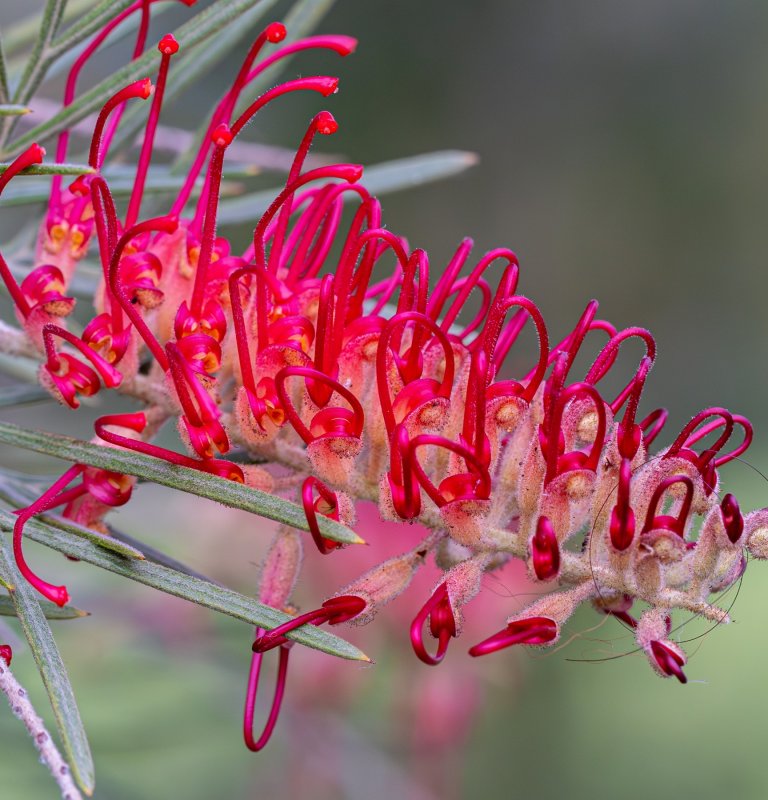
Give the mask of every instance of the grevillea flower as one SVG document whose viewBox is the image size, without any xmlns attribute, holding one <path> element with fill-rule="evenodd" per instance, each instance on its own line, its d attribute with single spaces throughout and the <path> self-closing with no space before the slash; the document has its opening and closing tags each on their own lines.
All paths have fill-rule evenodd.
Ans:
<svg viewBox="0 0 768 800">
<path fill-rule="evenodd" d="M 479 594 L 484 577 L 518 558 L 541 589 L 541 597 L 505 621 L 487 619 L 489 637 L 468 649 L 479 657 L 515 645 L 542 647 L 556 643 L 573 612 L 585 602 L 629 625 L 657 673 L 684 681 L 685 654 L 671 637 L 670 615 L 677 609 L 721 622 L 728 617 L 709 597 L 729 586 L 744 572 L 745 548 L 758 558 L 768 558 L 768 510 L 744 516 L 732 494 L 720 498 L 720 469 L 745 452 L 753 437 L 750 421 L 719 406 L 700 411 L 665 448 L 652 450 L 667 420 L 664 408 L 639 415 L 643 391 L 656 357 L 656 342 L 644 327 L 618 328 L 597 317 L 598 303 L 591 300 L 563 340 L 553 343 L 538 305 L 519 290 L 520 266 L 514 252 L 502 247 L 473 258 L 469 238 L 432 275 L 428 255 L 385 227 L 380 203 L 366 190 L 360 165 L 342 163 L 307 169 L 306 159 L 315 137 L 335 134 L 338 126 L 330 111 L 318 110 L 301 136 L 284 187 L 257 221 L 251 245 L 240 255 L 217 230 L 218 205 L 227 150 L 253 117 L 284 95 L 305 92 L 325 100 L 337 90 L 337 77 L 307 76 L 276 85 L 235 115 L 243 89 L 278 61 L 302 51 L 325 49 L 346 57 L 356 46 L 348 36 L 316 36 L 284 44 L 285 27 L 273 22 L 257 37 L 208 121 L 207 132 L 176 200 L 164 215 L 141 219 L 142 197 L 166 84 L 174 79 L 172 61 L 180 46 L 171 36 L 160 39 L 158 75 L 128 84 L 107 101 L 95 124 L 88 162 L 95 171 L 65 187 L 55 178 L 49 211 L 39 234 L 38 263 L 19 285 L 2 257 L 0 267 L 22 327 L 42 357 L 41 382 L 59 399 L 75 409 L 81 397 L 111 389 L 149 402 L 146 411 L 104 415 L 95 423 L 96 441 L 258 487 L 288 471 L 324 565 L 346 557 L 344 549 L 320 534 L 320 516 L 355 525 L 355 502 L 373 500 L 386 520 L 418 522 L 429 531 L 421 543 L 371 568 L 303 614 L 290 604 L 302 560 L 301 536 L 294 530 L 280 530 L 263 565 L 259 599 L 293 614 L 289 622 L 255 634 L 243 730 L 248 748 L 261 750 L 275 726 L 285 687 L 291 632 L 304 625 L 365 625 L 408 587 L 426 560 L 434 558 L 444 574 L 426 597 L 414 598 L 411 639 L 416 656 L 430 666 L 445 660 L 462 630 L 463 608 Z M 22 546 L 26 521 L 55 507 L 84 524 L 100 527 L 104 513 L 130 499 L 132 479 L 77 464 L 17 517 L 13 547 L 21 572 L 44 596 L 63 605 L 68 591 L 39 578 L 25 561 Z M 153 97 L 131 197 L 120 214 L 102 171 L 123 106 Z M 79 336 L 65 326 L 74 302 L 66 294 L 78 261 L 91 250 L 100 258 L 103 280 L 94 300 L 95 314 Z M 277 689 L 262 735 L 254 735 L 254 706 L 263 657 L 277 649 Z M 527 367 L 512 375 L 509 356 L 527 325 L 538 337 L 538 352 Z M 71 102 L 78 70 L 116 23 L 150 4 L 136 2 L 95 37 L 72 68 L 63 102 Z M 631 339 L 643 348 L 626 385 L 614 397 L 603 390 L 604 378 L 631 365 L 624 353 Z M 182 453 L 149 441 L 168 418 L 177 419 Z M 33 144 L 2 174 L 0 190 L 24 167 L 42 161 L 44 150 Z M 630 612 L 635 600 L 649 607 L 638 621 Z M 235 449 L 247 457 L 241 466 L 224 458 Z M 574 365 L 587 354 L 592 365 L 581 375 Z M 57 146 L 57 158 L 66 156 L 66 133 Z M 190 199 L 199 179 L 203 188 L 195 202 Z"/>
</svg>

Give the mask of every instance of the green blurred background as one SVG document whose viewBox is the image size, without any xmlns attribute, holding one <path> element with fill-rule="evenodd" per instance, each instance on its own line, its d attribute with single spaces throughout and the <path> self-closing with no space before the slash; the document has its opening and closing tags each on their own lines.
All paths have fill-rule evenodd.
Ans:
<svg viewBox="0 0 768 800">
<path fill-rule="evenodd" d="M 689 0 L 446 3 L 435 0 L 339 0 L 320 29 L 359 36 L 359 51 L 344 62 L 311 54 L 292 66 L 305 75 L 326 70 L 342 76 L 341 92 L 328 102 L 341 128 L 326 148 L 366 163 L 452 146 L 476 151 L 481 163 L 460 179 L 384 198 L 387 225 L 429 251 L 437 271 L 463 236 L 472 234 L 480 251 L 502 244 L 516 249 L 522 264 L 521 290 L 539 302 L 555 339 L 568 331 L 590 297 L 601 299 L 601 313 L 619 326 L 640 324 L 654 331 L 660 351 L 643 407 L 668 406 L 671 432 L 702 407 L 721 404 L 752 418 L 758 433 L 748 461 L 768 472 L 768 385 L 763 355 L 768 336 L 766 253 L 768 249 L 768 4 L 759 0 L 718 3 Z M 479 691 L 479 714 L 452 743 L 414 746 L 408 737 L 409 703 L 429 670 L 408 654 L 405 625 L 391 626 L 388 638 L 363 629 L 354 638 L 379 664 L 371 670 L 343 664 L 326 694 L 354 683 L 353 696 L 310 704 L 302 692 L 301 655 L 295 657 L 286 712 L 269 750 L 254 757 L 241 746 L 239 725 L 251 633 L 243 626 L 30 547 L 43 574 L 67 577 L 75 602 L 94 616 L 55 625 L 95 754 L 98 797 L 106 800 L 242 798 L 590 798 L 764 798 L 768 793 L 763 755 L 768 704 L 766 684 L 768 573 L 751 563 L 732 611 L 735 623 L 687 644 L 689 685 L 656 679 L 642 655 L 595 662 L 633 649 L 631 640 L 616 623 L 589 632 L 598 620 L 587 612 L 570 623 L 577 640 L 550 656 L 510 651 L 466 664 L 465 641 L 455 645 L 448 659 L 463 677 L 435 700 L 449 708 Z M 115 522 L 240 591 L 253 592 L 258 560 L 269 538 L 266 524 L 146 486 Z M 0 702 L 0 798 L 48 798 L 56 793 L 17 722 Z M 262 141 L 293 147 L 315 105 L 303 99 L 287 103 L 251 129 Z M 87 437 L 89 415 L 71 415 L 48 404 L 5 415 L 9 419 Z M 722 477 L 747 510 L 768 503 L 768 484 L 748 465 L 736 463 Z M 166 117 L 194 124 L 239 63 L 236 57 Z M 42 712 L 47 707 L 30 655 L 10 628 L 1 628 L 15 646 L 14 666 Z M 23 454 L 13 466 L 53 474 L 59 466 Z M 3 0 L 1 22 L 9 22 L 34 6 Z M 679 633 L 685 640 L 709 628 L 694 621 Z M 101 64 L 122 64 L 124 48 L 115 47 Z M 162 33 L 185 15 L 173 10 L 157 28 Z M 315 694 L 324 695 L 323 671 L 312 677 Z M 504 614 L 483 621 L 488 632 L 500 628 Z M 312 658 L 303 673 L 325 669 Z"/>
</svg>

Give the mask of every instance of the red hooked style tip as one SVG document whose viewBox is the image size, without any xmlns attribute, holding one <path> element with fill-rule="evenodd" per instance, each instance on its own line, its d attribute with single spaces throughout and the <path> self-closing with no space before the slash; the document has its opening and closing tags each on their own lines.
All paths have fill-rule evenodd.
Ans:
<svg viewBox="0 0 768 800">
<path fill-rule="evenodd" d="M 151 79 L 148 77 L 136 83 L 137 89 L 136 97 L 143 99 L 146 99 L 150 97 L 154 89 Z"/>
<path fill-rule="evenodd" d="M 325 135 L 329 135 L 335 133 L 338 129 L 338 124 L 333 115 L 327 111 L 320 111 L 315 118 L 315 126 L 318 133 Z"/>
<path fill-rule="evenodd" d="M 507 627 L 470 649 L 469 654 L 474 657 L 485 655 L 510 646 L 520 644 L 538 646 L 547 644 L 555 640 L 558 635 L 558 625 L 553 619 L 546 617 L 532 617 L 526 619 L 518 620 L 508 623 Z"/>
<path fill-rule="evenodd" d="M 428 665 L 434 666 L 440 663 L 446 654 L 450 638 L 457 635 L 455 618 L 451 606 L 446 584 L 441 583 L 413 620 L 410 630 L 410 638 L 415 653 L 420 660 Z M 427 652 L 423 642 L 423 626 L 428 617 L 431 636 L 438 640 L 437 650 L 434 656 Z"/>
<path fill-rule="evenodd" d="M 670 677 L 674 676 L 683 684 L 687 683 L 687 678 L 681 668 L 686 664 L 686 657 L 675 647 L 673 648 L 670 644 L 657 640 L 652 640 L 650 643 L 651 654 L 660 672 L 665 676 Z"/>
<path fill-rule="evenodd" d="M 7 666 L 10 666 L 12 660 L 13 654 L 11 646 L 6 644 L 2 644 L 4 645 L 0 645 L 0 658 L 4 661 Z"/>
<path fill-rule="evenodd" d="M 314 81 L 316 90 L 325 96 L 328 96 L 337 92 L 339 83 L 339 77 L 319 76 Z"/>
<path fill-rule="evenodd" d="M 233 135 L 228 125 L 222 123 L 211 133 L 211 140 L 213 144 L 219 147 L 226 147 L 233 141 Z"/>
<path fill-rule="evenodd" d="M 557 576 L 560 566 L 560 550 L 558 541 L 552 524 L 548 517 L 542 515 L 538 520 L 536 532 L 531 540 L 531 553 L 534 571 L 538 579 L 544 581 L 551 580 Z"/>
<path fill-rule="evenodd" d="M 165 55 L 171 55 L 176 54 L 179 50 L 179 43 L 172 34 L 165 34 L 158 44 L 158 50 Z"/>
<path fill-rule="evenodd" d="M 7 166 L 4 172 L 0 177 L 0 193 L 12 178 L 20 172 L 28 167 L 41 163 L 46 152 L 38 143 L 34 143 L 18 156 L 11 164 Z"/>
<path fill-rule="evenodd" d="M 266 28 L 265 33 L 267 40 L 272 43 L 278 43 L 284 40 L 287 32 L 284 24 L 279 22 L 272 23 Z"/>
<path fill-rule="evenodd" d="M 737 499 L 730 493 L 725 495 L 721 504 L 721 514 L 726 533 L 731 543 L 736 544 L 739 540 L 744 530 L 744 521 Z"/>
</svg>

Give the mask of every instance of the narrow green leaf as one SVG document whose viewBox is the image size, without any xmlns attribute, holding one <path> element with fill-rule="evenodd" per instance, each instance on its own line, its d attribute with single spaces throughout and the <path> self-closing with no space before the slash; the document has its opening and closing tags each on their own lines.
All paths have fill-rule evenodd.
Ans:
<svg viewBox="0 0 768 800">
<path fill-rule="evenodd" d="M 43 599 L 38 601 L 46 619 L 51 620 L 65 620 L 82 618 L 90 615 L 90 612 L 83 611 L 72 606 L 67 605 L 60 607 L 49 601 Z M 17 617 L 16 608 L 11 597 L 9 596 L 0 595 L 0 616 Z"/>
<path fill-rule="evenodd" d="M 0 104 L 0 117 L 7 116 L 22 116 L 31 113 L 32 109 L 26 106 L 2 103 L 4 104 Z M 1 68 L 1 61 L 0 66 Z"/>
<path fill-rule="evenodd" d="M 14 385 L 0 389 L 0 408 L 10 407 L 44 401 L 52 399 L 50 393 L 38 386 L 30 385 Z"/>
<path fill-rule="evenodd" d="M 7 56 L 21 50 L 27 50 L 37 37 L 40 29 L 40 11 L 36 9 L 34 13 L 4 28 L 3 33 L 3 43 Z M 95 0 L 69 0 L 65 13 L 64 21 L 71 20 L 93 6 Z M 111 6 L 117 6 L 118 2 L 112 2 Z"/>
<path fill-rule="evenodd" d="M 477 163 L 477 156 L 471 152 L 447 150 L 380 163 L 366 168 L 361 182 L 372 194 L 381 195 L 444 179 L 460 173 Z M 255 222 L 284 187 L 274 188 L 223 200 L 219 205 L 218 222 L 222 224 L 237 224 L 245 222 Z"/>
<path fill-rule="evenodd" d="M 227 506 L 244 510 L 304 530 L 309 530 L 303 508 L 280 497 L 190 468 L 170 464 L 158 458 L 117 448 L 107 447 L 52 433 L 30 430 L 8 423 L 0 422 L 0 442 L 43 453 L 70 461 L 144 478 L 153 482 L 217 501 Z M 318 522 L 322 536 L 347 544 L 360 544 L 364 541 L 342 523 L 320 515 Z"/>
<path fill-rule="evenodd" d="M 13 96 L 14 102 L 24 104 L 31 98 L 34 92 L 43 79 L 49 62 L 47 58 L 47 49 L 57 32 L 63 18 L 63 13 L 68 0 L 47 0 L 42 15 L 39 34 Z"/>
<path fill-rule="evenodd" d="M 33 142 L 43 140 L 82 119 L 90 113 L 99 109 L 108 98 L 120 88 L 140 78 L 155 74 L 160 56 L 156 49 L 152 49 L 124 66 L 81 95 L 71 104 L 15 141 L 8 149 L 13 153 L 19 152 Z M 218 0 L 176 30 L 174 34 L 183 52 L 208 39 L 227 25 L 234 23 L 243 13 L 258 3 L 267 3 L 273 0 Z"/>
<path fill-rule="evenodd" d="M 146 558 L 156 563 L 169 568 L 173 570 L 209 583 L 220 585 L 212 579 L 162 551 L 108 524 L 107 527 L 110 535 L 126 544 L 136 548 L 143 552 Z"/>
<path fill-rule="evenodd" d="M 72 557 L 172 595 L 224 614 L 254 626 L 269 630 L 289 620 L 288 615 L 232 590 L 149 561 L 126 560 L 33 519 L 25 527 L 25 537 Z M 287 634 L 288 638 L 314 649 L 349 660 L 370 661 L 358 648 L 333 634 L 311 625 L 306 625 Z M 14 516 L 8 511 L 0 508 L 0 528 L 8 530 L 13 526 Z"/>
<path fill-rule="evenodd" d="M 0 571 L 5 581 L 13 586 L 10 597 L 48 694 L 65 753 L 75 779 L 86 794 L 90 796 L 94 788 L 94 766 L 87 738 L 66 669 L 35 591 L 18 572 L 4 536 L 0 542 Z"/>
<path fill-rule="evenodd" d="M 6 63 L 4 44 L 2 32 L 0 32 L 0 103 L 7 104 L 10 98 L 9 84 L 8 79 Z"/>
<path fill-rule="evenodd" d="M 88 165 L 63 163 L 59 164 L 51 163 L 53 164 L 40 164 L 28 167 L 19 173 L 20 176 L 29 175 L 62 175 L 75 176 L 92 174 L 96 171 Z M 0 174 L 5 172 L 10 164 L 0 164 Z"/>
</svg>

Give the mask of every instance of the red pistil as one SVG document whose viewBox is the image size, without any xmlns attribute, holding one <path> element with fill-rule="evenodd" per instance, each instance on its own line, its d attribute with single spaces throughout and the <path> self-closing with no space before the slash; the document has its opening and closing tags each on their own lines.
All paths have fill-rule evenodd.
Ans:
<svg viewBox="0 0 768 800">
<path fill-rule="evenodd" d="M 140 433 L 144 430 L 147 421 L 143 412 L 108 415 L 98 418 L 94 423 L 94 428 L 97 435 L 105 441 L 125 448 L 129 450 L 158 458 L 169 463 L 201 471 L 241 483 L 245 482 L 243 473 L 239 466 L 232 462 L 212 458 L 197 460 L 156 445 L 127 437 L 110 430 L 105 426 L 116 426 L 125 427 Z"/>
<path fill-rule="evenodd" d="M 449 401 L 454 379 L 454 353 L 446 334 L 429 317 L 414 311 L 396 314 L 385 325 L 378 342 L 376 369 L 379 398 L 387 432 L 391 435 L 395 427 L 413 413 L 438 398 L 445 402 Z M 419 328 L 431 332 L 442 347 L 445 359 L 442 379 L 422 377 L 423 364 L 422 355 L 428 346 L 419 333 Z M 388 344 L 394 333 L 409 324 L 413 324 L 413 334 L 410 348 L 404 356 L 391 350 Z M 405 385 L 393 399 L 391 392 L 388 355 L 394 358 L 395 366 Z"/>
<path fill-rule="evenodd" d="M 410 638 L 414 651 L 419 659 L 426 664 L 435 666 L 440 663 L 446 654 L 451 637 L 457 637 L 455 618 L 451 606 L 446 583 L 441 583 L 415 617 L 410 628 Z M 423 640 L 423 626 L 429 618 L 429 628 L 431 636 L 439 641 L 436 652 L 433 656 L 427 652 Z"/>
<path fill-rule="evenodd" d="M 630 495 L 632 468 L 630 458 L 624 457 L 620 467 L 618 488 L 616 505 L 612 508 L 609 530 L 611 542 L 614 548 L 619 551 L 625 551 L 632 542 L 635 532 L 635 515 L 630 503 Z"/>
<path fill-rule="evenodd" d="M 503 381 L 496 384 L 489 390 L 489 399 L 509 395 L 519 398 L 527 403 L 531 402 L 545 376 L 549 358 L 549 340 L 545 322 L 541 313 L 536 305 L 525 296 L 509 296 L 502 304 L 492 306 L 482 337 L 482 347 L 488 352 L 493 364 L 493 371 L 497 375 L 510 348 L 514 343 L 528 318 L 532 319 L 539 341 L 539 356 L 536 367 L 528 377 L 525 386 L 517 381 Z M 513 306 L 520 309 L 502 331 L 502 320 Z"/>
<path fill-rule="evenodd" d="M 357 595 L 342 595 L 330 599 L 324 602 L 320 608 L 295 617 L 268 632 L 257 637 L 252 648 L 254 652 L 263 653 L 281 645 L 287 644 L 286 634 L 306 624 L 320 625 L 326 623 L 330 625 L 336 625 L 350 620 L 359 615 L 366 608 L 366 602 Z"/>
<path fill-rule="evenodd" d="M 641 361 L 635 376 L 629 385 L 627 407 L 617 430 L 617 444 L 620 455 L 626 459 L 633 459 L 637 452 L 643 439 L 642 425 L 638 425 L 635 421 L 640 398 L 649 372 L 653 362 L 649 356 L 645 356 Z M 647 435 L 645 444 L 649 444 Z"/>
<path fill-rule="evenodd" d="M 540 438 L 541 448 L 547 464 L 545 484 L 549 484 L 552 480 L 568 471 L 577 470 L 588 470 L 594 472 L 597 468 L 606 433 L 606 419 L 605 404 L 596 389 L 589 383 L 575 383 L 558 392 L 551 402 L 549 417 L 541 427 Z M 595 439 L 587 453 L 580 450 L 560 454 L 560 443 L 563 439 L 561 424 L 566 405 L 570 400 L 578 400 L 587 398 L 593 406 L 598 418 L 598 424 Z M 561 362 L 568 369 L 568 362 L 564 360 Z"/>
<path fill-rule="evenodd" d="M 179 44 L 172 35 L 168 34 L 161 39 L 158 45 L 158 49 L 161 54 L 161 61 L 150 111 L 146 126 L 137 168 L 136 177 L 126 213 L 125 227 L 128 228 L 135 224 L 138 217 L 148 170 L 151 159 L 154 141 L 165 89 L 171 56 L 177 53 L 179 49 Z"/>
<path fill-rule="evenodd" d="M 409 453 L 410 440 L 406 428 L 403 424 L 399 424 L 392 433 L 390 441 L 390 471 L 387 477 L 392 501 L 395 512 L 403 519 L 413 519 L 419 516 L 421 509 L 421 498 L 419 484 L 412 468 Z"/>
<path fill-rule="evenodd" d="M 301 173 L 305 160 L 316 134 L 330 135 L 336 132 L 338 125 L 332 114 L 327 111 L 321 111 L 312 120 L 297 151 L 287 178 L 286 183 L 293 183 Z M 280 210 L 275 230 L 272 235 L 272 244 L 269 257 L 268 269 L 273 275 L 277 273 L 286 233 L 292 211 L 292 206 L 291 202 L 286 202 Z"/>
<path fill-rule="evenodd" d="M 41 163 L 45 154 L 44 148 L 34 143 L 17 157 L 5 170 L 0 176 L 0 194 L 13 177 L 21 171 L 30 166 Z M 0 274 L 19 312 L 26 318 L 30 312 L 30 307 L 22 291 L 19 287 L 6 262 L 0 253 Z"/>
<path fill-rule="evenodd" d="M 654 338 L 646 329 L 634 327 L 625 329 L 614 335 L 610 339 L 600 352 L 584 379 L 586 383 L 596 385 L 610 370 L 617 358 L 621 344 L 632 338 L 640 338 L 646 346 L 646 352 L 645 357 L 649 358 L 652 364 L 656 356 L 656 346 Z M 627 399 L 636 384 L 636 380 L 634 376 L 627 385 L 619 393 L 614 401 L 609 404 L 614 415 Z"/>
<path fill-rule="evenodd" d="M 65 586 L 55 586 L 39 578 L 29 567 L 24 556 L 22 546 L 23 531 L 28 520 L 35 516 L 43 513 L 63 503 L 69 502 L 73 497 L 72 491 L 67 491 L 66 487 L 76 478 L 80 475 L 84 468 L 82 465 L 75 465 L 69 469 L 42 494 L 39 498 L 26 508 L 18 510 L 13 533 L 13 550 L 16 563 L 24 578 L 39 592 L 48 599 L 60 606 L 64 606 L 69 600 L 69 595 Z M 85 487 L 77 487 L 81 493 L 85 492 Z"/>
<path fill-rule="evenodd" d="M 349 438 L 358 440 L 362 434 L 364 423 L 364 412 L 359 400 L 348 388 L 326 375 L 310 367 L 283 367 L 275 377 L 275 387 L 282 406 L 290 423 L 307 445 L 321 439 Z M 300 377 L 326 385 L 346 400 L 352 408 L 328 406 L 315 413 L 308 428 L 304 423 L 295 408 L 285 388 L 285 381 L 291 377 Z"/>
<path fill-rule="evenodd" d="M 126 86 L 113 95 L 104 105 L 95 124 L 91 144 L 88 163 L 92 168 L 99 170 L 103 162 L 104 154 L 101 147 L 102 136 L 105 124 L 111 112 L 123 103 L 132 98 L 147 99 L 152 92 L 153 87 L 149 78 L 144 78 Z"/>
<path fill-rule="evenodd" d="M 406 456 L 416 478 L 433 502 L 440 508 L 454 501 L 465 501 L 486 500 L 490 497 L 491 487 L 491 479 L 487 468 L 476 456 L 473 452 L 463 445 L 441 436 L 421 434 L 410 440 Z M 441 481 L 439 487 L 435 486 L 424 470 L 417 456 L 418 447 L 434 446 L 451 452 L 462 458 L 470 471 L 450 475 Z"/>
<path fill-rule="evenodd" d="M 174 219 L 167 217 L 160 217 L 147 220 L 136 225 L 126 231 L 119 239 L 109 262 L 108 277 L 108 284 L 114 296 L 141 336 L 164 371 L 168 370 L 169 366 L 167 357 L 162 347 L 153 334 L 144 320 L 141 314 L 131 302 L 122 285 L 122 276 L 119 269 L 121 256 L 125 248 L 133 238 L 147 232 L 156 231 L 171 233 L 177 229 L 179 223 Z"/>
<path fill-rule="evenodd" d="M 10 667 L 13 655 L 12 648 L 11 646 L 3 643 L 0 647 L 0 658 L 5 662 L 6 666 Z"/>
<path fill-rule="evenodd" d="M 321 554 L 327 554 L 339 548 L 344 547 L 342 543 L 326 538 L 321 534 L 317 519 L 317 513 L 335 520 L 339 520 L 338 502 L 336 493 L 320 480 L 313 476 L 308 476 L 304 482 L 302 488 L 302 502 L 312 538 Z M 318 498 L 314 499 L 314 489 L 318 492 Z"/>
<path fill-rule="evenodd" d="M 545 645 L 556 639 L 559 631 L 557 623 L 551 618 L 538 616 L 510 622 L 504 629 L 469 649 L 469 654 L 474 657 L 485 655 L 513 645 L 519 644 L 536 646 Z"/>
<path fill-rule="evenodd" d="M 536 577 L 543 582 L 554 579 L 560 571 L 560 549 L 557 537 L 551 522 L 547 516 L 540 516 L 537 525 L 536 531 L 531 540 L 530 546 L 533 566 Z"/>
<path fill-rule="evenodd" d="M 285 689 L 289 657 L 289 643 L 280 647 L 277 674 L 273 698 L 267 720 L 261 734 L 255 739 L 253 731 L 255 704 L 257 696 L 263 653 L 253 651 L 250 666 L 244 710 L 243 725 L 243 733 L 246 746 L 250 751 L 257 752 L 263 749 L 270 739 L 278 719 Z M 263 634 L 263 629 L 257 629 L 257 638 Z"/>
<path fill-rule="evenodd" d="M 694 485 L 690 477 L 683 475 L 675 475 L 662 480 L 655 489 L 650 501 L 642 533 L 646 533 L 658 529 L 671 531 L 681 538 L 685 537 L 685 528 L 692 505 L 694 492 Z M 680 482 L 685 488 L 685 496 L 679 511 L 676 516 L 670 515 L 656 515 L 662 497 L 668 488 Z"/>
</svg>

